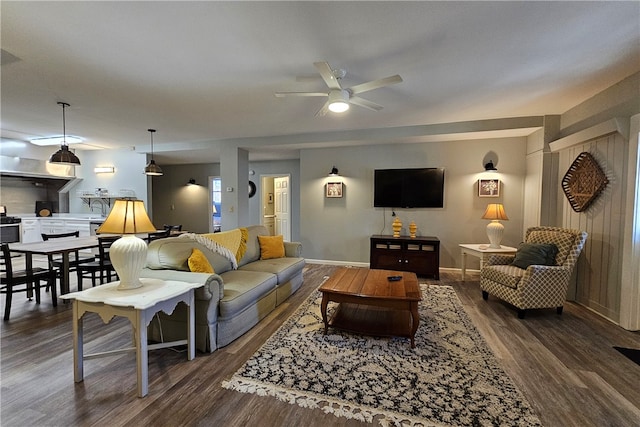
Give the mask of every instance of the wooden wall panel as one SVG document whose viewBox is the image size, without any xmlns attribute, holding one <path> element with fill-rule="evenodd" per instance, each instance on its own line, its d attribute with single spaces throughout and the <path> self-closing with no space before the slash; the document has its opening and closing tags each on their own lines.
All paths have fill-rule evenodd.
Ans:
<svg viewBox="0 0 640 427">
<path fill-rule="evenodd" d="M 621 135 L 615 133 L 600 138 L 570 147 L 560 152 L 559 165 L 559 180 L 561 180 L 573 161 L 583 150 L 591 153 L 601 166 L 609 180 L 607 187 L 594 203 L 585 212 L 577 213 L 571 207 L 562 191 L 558 194 L 558 202 L 561 206 L 560 223 L 562 227 L 584 230 L 588 232 L 589 236 L 575 274 L 575 282 L 569 292 L 569 297 L 614 321 L 619 322 L 623 235 L 625 200 L 625 179 L 627 171 L 627 143 Z"/>
</svg>

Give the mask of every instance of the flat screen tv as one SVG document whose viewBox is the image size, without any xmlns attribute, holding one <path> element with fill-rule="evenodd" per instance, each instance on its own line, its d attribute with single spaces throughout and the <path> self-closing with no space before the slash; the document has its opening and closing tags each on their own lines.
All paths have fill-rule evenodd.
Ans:
<svg viewBox="0 0 640 427">
<path fill-rule="evenodd" d="M 411 169 L 379 169 L 374 171 L 374 207 L 405 208 L 444 208 L 444 168 L 413 168 Z"/>
</svg>

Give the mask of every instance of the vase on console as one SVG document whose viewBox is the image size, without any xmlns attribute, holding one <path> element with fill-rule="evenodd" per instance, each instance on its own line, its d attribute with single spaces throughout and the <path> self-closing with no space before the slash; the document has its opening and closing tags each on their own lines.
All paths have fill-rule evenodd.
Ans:
<svg viewBox="0 0 640 427">
<path fill-rule="evenodd" d="M 402 223 L 398 216 L 396 217 L 392 224 L 393 232 L 393 237 L 398 237 L 400 236 L 400 232 L 402 227 Z"/>
<path fill-rule="evenodd" d="M 414 221 L 411 221 L 410 225 L 409 226 L 410 237 L 412 238 L 416 238 L 417 226 Z"/>
</svg>

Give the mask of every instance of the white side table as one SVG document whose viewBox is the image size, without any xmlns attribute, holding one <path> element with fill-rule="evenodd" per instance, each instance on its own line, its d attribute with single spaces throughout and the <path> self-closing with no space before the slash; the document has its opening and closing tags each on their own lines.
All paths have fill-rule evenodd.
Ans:
<svg viewBox="0 0 640 427">
<path fill-rule="evenodd" d="M 75 382 L 81 382 L 83 378 L 83 360 L 108 356 L 118 353 L 136 351 L 137 369 L 137 386 L 138 398 L 148 395 L 148 350 L 186 344 L 188 348 L 188 360 L 195 358 L 195 323 L 194 290 L 204 284 L 142 278 L 142 287 L 130 290 L 117 290 L 118 281 L 81 291 L 62 295 L 61 299 L 73 299 L 74 375 Z M 83 355 L 83 315 L 88 312 L 97 313 L 106 325 L 116 316 L 126 317 L 132 324 L 134 333 L 135 347 L 127 348 L 92 354 Z M 172 313 L 180 301 L 189 306 L 189 320 L 187 330 L 187 340 L 147 345 L 147 327 L 155 314 L 161 310 L 168 314 Z"/>
<path fill-rule="evenodd" d="M 461 249 L 462 261 L 461 269 L 463 282 L 465 280 L 466 270 L 466 256 L 471 255 L 480 258 L 480 269 L 482 269 L 485 260 L 488 255 L 493 254 L 511 255 L 516 253 L 517 248 L 502 246 L 498 249 L 489 248 L 489 244 L 458 244 Z"/>
</svg>

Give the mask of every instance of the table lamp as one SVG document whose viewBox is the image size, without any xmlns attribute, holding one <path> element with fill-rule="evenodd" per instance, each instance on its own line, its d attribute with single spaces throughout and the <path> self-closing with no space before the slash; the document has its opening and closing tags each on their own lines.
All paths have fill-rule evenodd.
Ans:
<svg viewBox="0 0 640 427">
<path fill-rule="evenodd" d="M 496 249 L 501 249 L 500 243 L 503 237 L 504 227 L 498 220 L 508 220 L 504 208 L 502 204 L 489 204 L 486 209 L 482 218 L 492 220 L 487 226 L 487 233 L 490 243 L 489 248 Z"/>
<path fill-rule="evenodd" d="M 142 200 L 122 199 L 117 199 L 104 223 L 98 228 L 97 233 L 120 234 L 124 236 L 112 244 L 109 251 L 111 262 L 121 282 L 117 287 L 118 290 L 136 289 L 142 286 L 139 279 L 140 273 L 146 262 L 147 250 L 147 243 L 134 234 L 139 233 L 146 233 L 156 231 L 155 227 L 152 223 L 147 214 Z"/>
</svg>

